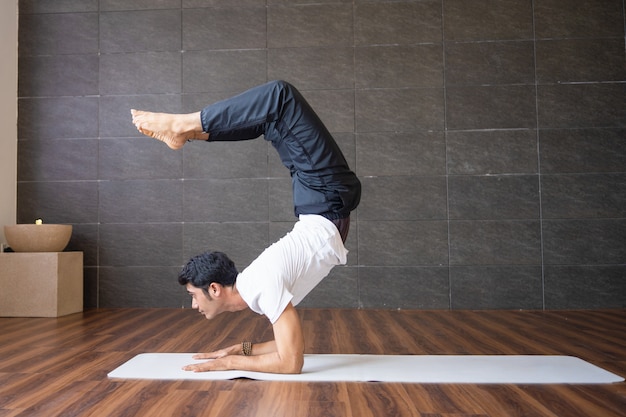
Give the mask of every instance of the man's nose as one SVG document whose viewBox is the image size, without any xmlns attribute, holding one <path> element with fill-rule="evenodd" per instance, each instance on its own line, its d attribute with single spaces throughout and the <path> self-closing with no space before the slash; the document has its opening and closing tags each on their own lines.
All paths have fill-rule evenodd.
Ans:
<svg viewBox="0 0 626 417">
<path fill-rule="evenodd" d="M 195 299 L 192 299 L 192 309 L 198 309 L 198 304 L 197 304 Z"/>
</svg>

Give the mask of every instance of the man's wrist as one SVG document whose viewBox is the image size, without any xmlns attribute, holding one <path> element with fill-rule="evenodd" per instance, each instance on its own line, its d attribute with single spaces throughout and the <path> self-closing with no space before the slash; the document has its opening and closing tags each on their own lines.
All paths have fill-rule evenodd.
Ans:
<svg viewBox="0 0 626 417">
<path fill-rule="evenodd" d="M 252 343 L 247 341 L 245 341 L 241 343 L 241 351 L 243 356 L 251 356 L 252 354 Z"/>
</svg>

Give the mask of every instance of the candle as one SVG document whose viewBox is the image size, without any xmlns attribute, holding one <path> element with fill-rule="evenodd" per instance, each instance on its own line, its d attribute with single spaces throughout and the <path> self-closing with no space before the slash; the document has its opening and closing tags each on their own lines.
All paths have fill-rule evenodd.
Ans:
<svg viewBox="0 0 626 417">
<path fill-rule="evenodd" d="M 35 222 L 36 225 L 40 225 L 43 224 L 43 220 L 41 219 L 36 219 Z"/>
</svg>

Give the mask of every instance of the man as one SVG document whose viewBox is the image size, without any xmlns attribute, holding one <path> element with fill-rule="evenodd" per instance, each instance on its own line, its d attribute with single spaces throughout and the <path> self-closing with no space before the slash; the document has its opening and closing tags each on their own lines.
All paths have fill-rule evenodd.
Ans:
<svg viewBox="0 0 626 417">
<path fill-rule="evenodd" d="M 361 185 L 356 176 L 349 168 L 341 151 L 324 125 L 299 92 L 291 85 L 283 81 L 273 81 L 211 105 L 196 113 L 184 114 L 168 114 L 131 110 L 134 124 L 141 133 L 162 141 L 173 149 L 181 149 L 189 140 L 230 141 L 254 139 L 262 135 L 276 148 L 283 163 L 290 170 L 293 187 L 294 211 L 298 219 L 292 231 L 268 248 L 239 274 L 230 258 L 220 252 L 208 252 L 192 258 L 179 274 L 179 283 L 185 285 L 192 298 L 192 307 L 210 319 L 223 312 L 250 309 L 267 317 L 273 325 L 274 340 L 263 343 L 244 342 L 213 352 L 195 355 L 195 359 L 214 359 L 210 361 L 183 367 L 191 371 L 230 370 L 245 370 L 276 373 L 300 373 L 303 365 L 304 341 L 299 317 L 294 307 L 337 265 L 346 263 L 347 251 L 344 246 L 349 230 L 350 214 L 360 202 Z"/>
</svg>

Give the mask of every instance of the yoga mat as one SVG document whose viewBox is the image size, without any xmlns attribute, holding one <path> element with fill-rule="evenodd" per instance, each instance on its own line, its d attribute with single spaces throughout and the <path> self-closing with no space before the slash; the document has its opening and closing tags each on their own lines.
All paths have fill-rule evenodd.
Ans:
<svg viewBox="0 0 626 417">
<path fill-rule="evenodd" d="M 362 355 L 316 354 L 305 355 L 302 374 L 288 375 L 242 371 L 218 371 L 197 373 L 181 370 L 184 365 L 205 361 L 194 360 L 191 353 L 146 353 L 137 355 L 108 374 L 108 378 L 171 380 L 221 380 L 243 378 L 270 381 L 367 381 L 417 383 L 523 384 L 599 384 L 621 382 L 623 378 L 573 356 L 509 355 Z"/>
</svg>

